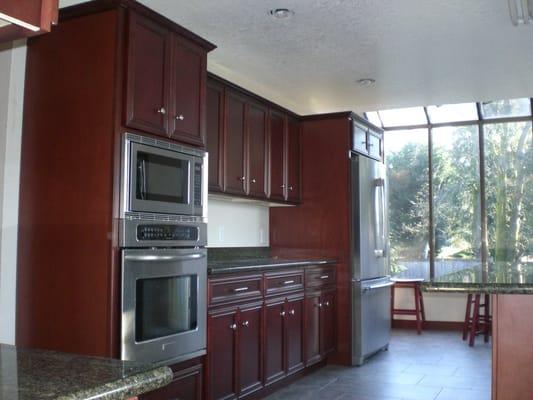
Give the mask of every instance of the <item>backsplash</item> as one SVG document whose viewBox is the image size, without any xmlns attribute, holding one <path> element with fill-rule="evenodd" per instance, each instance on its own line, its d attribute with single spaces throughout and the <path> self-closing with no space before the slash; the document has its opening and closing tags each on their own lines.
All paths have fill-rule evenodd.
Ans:
<svg viewBox="0 0 533 400">
<path fill-rule="evenodd" d="M 268 258 L 271 256 L 269 247 L 220 247 L 218 248 L 208 248 L 208 258 L 209 262 L 223 262 L 229 260 L 244 260 L 249 259 Z"/>
<path fill-rule="evenodd" d="M 266 206 L 248 202 L 244 202 L 215 199 L 209 198 L 208 209 L 208 247 L 269 247 L 269 208 Z"/>
</svg>

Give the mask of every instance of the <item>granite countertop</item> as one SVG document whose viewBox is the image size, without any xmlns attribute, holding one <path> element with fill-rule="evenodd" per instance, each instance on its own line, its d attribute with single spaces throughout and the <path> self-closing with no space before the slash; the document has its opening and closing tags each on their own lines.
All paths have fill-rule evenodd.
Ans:
<svg viewBox="0 0 533 400">
<path fill-rule="evenodd" d="M 23 349 L 10 345 L 0 344 L 0 399 L 19 400 L 44 400 L 52 399 L 63 400 L 86 399 L 103 399 L 107 400 L 124 399 L 154 390 L 164 386 L 171 382 L 173 374 L 170 368 L 119 360 L 84 356 L 72 354 L 41 350 Z"/>
<path fill-rule="evenodd" d="M 481 266 L 478 268 L 470 268 L 457 271 L 443 275 L 422 283 L 422 290 L 430 292 L 455 292 L 476 293 L 499 294 L 533 294 L 533 264 L 528 264 L 514 265 L 502 263 L 497 265 L 492 265 L 486 270 L 482 270 Z"/>
<path fill-rule="evenodd" d="M 214 249 L 208 249 L 208 274 L 212 275 L 217 274 L 260 271 L 262 270 L 293 267 L 303 267 L 311 265 L 318 265 L 335 264 L 337 260 L 327 257 L 323 257 L 303 251 L 283 251 L 274 253 L 268 248 L 216 248 Z"/>
</svg>

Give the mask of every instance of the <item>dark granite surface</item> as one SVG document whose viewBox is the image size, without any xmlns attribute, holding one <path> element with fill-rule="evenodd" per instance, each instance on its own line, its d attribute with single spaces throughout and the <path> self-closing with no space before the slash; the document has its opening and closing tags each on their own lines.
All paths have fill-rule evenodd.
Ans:
<svg viewBox="0 0 533 400">
<path fill-rule="evenodd" d="M 86 399 L 102 399 L 109 400 L 122 399 L 148 392 L 167 385 L 172 379 L 172 372 L 170 368 L 104 358 L 90 357 L 72 354 L 41 350 L 21 349 L 10 345 L 0 344 L 0 399 L 13 400 L 43 400 L 54 399 L 63 400 Z"/>
<path fill-rule="evenodd" d="M 305 251 L 300 251 L 296 252 L 286 251 L 279 253 L 274 253 L 267 247 L 249 247 L 245 248 L 208 248 L 208 275 L 218 274 L 259 271 L 261 270 L 294 267 L 302 267 L 312 265 L 335 264 L 337 260 L 327 257 L 318 257 L 315 255 L 306 255 Z"/>
<path fill-rule="evenodd" d="M 505 263 L 492 264 L 486 271 L 481 268 L 470 268 L 443 275 L 424 282 L 422 285 L 423 290 L 431 292 L 461 292 L 499 294 L 533 294 L 533 265 L 525 263 L 517 265 L 513 265 Z"/>
</svg>

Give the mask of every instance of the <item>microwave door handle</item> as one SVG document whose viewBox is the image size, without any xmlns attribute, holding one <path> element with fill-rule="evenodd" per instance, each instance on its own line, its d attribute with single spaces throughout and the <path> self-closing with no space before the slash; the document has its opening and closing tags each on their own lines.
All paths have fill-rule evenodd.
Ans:
<svg viewBox="0 0 533 400">
<path fill-rule="evenodd" d="M 152 261 L 158 262 L 159 261 L 165 262 L 172 261 L 177 261 L 194 260 L 203 258 L 206 256 L 203 254 L 191 254 L 187 255 L 126 255 L 124 260 L 133 261 L 137 261 L 141 262 Z"/>
</svg>

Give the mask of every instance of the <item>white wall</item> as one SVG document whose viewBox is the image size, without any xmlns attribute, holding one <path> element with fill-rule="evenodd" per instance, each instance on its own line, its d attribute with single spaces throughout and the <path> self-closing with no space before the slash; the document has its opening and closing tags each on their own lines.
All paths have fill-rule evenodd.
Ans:
<svg viewBox="0 0 533 400">
<path fill-rule="evenodd" d="M 15 344 L 16 287 L 17 226 L 18 216 L 20 161 L 20 155 L 24 83 L 26 56 L 26 48 L 24 40 L 6 45 L 1 45 L 0 50 L 0 219 L 1 223 L 0 240 L 0 343 Z"/>
<path fill-rule="evenodd" d="M 267 205 L 245 202 L 226 200 L 214 199 L 210 197 L 208 207 L 208 247 L 261 247 L 269 245 L 269 209 Z"/>
<path fill-rule="evenodd" d="M 426 320 L 431 321 L 436 321 L 455 322 L 464 321 L 466 306 L 466 295 L 461 293 L 425 293 L 424 291 L 423 296 L 426 316 Z M 396 308 L 407 308 L 414 309 L 414 294 L 412 289 L 395 289 L 395 302 Z M 405 316 L 397 315 L 394 319 L 415 319 L 411 316 Z"/>
</svg>

